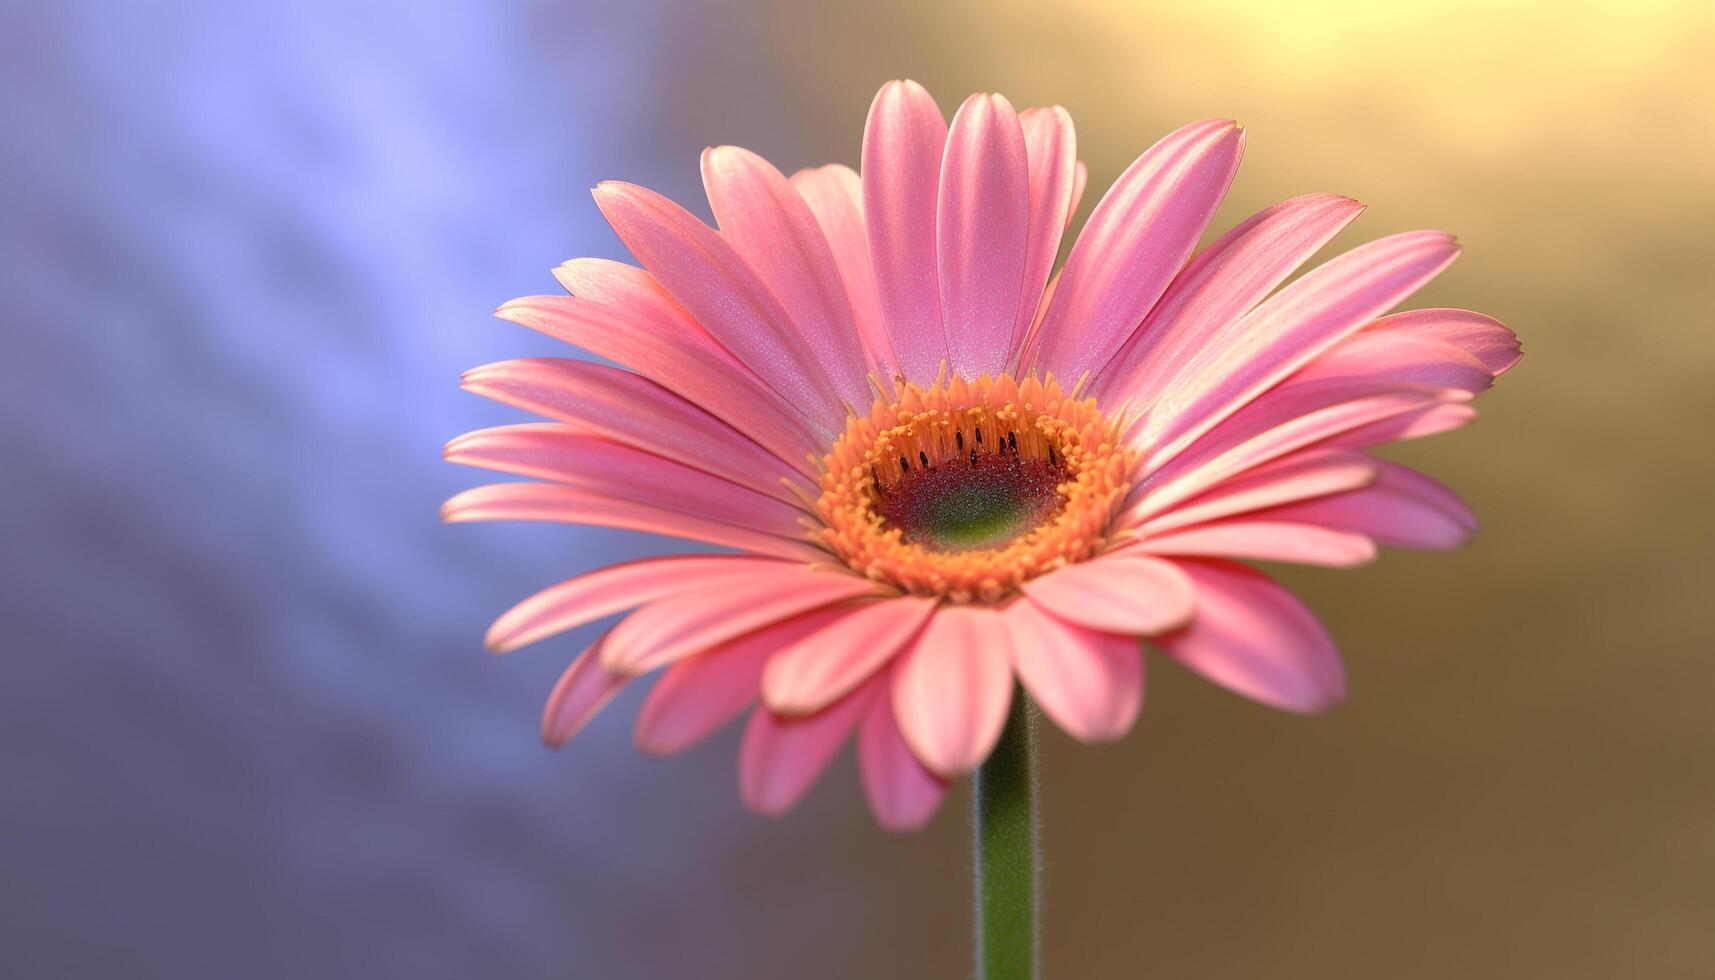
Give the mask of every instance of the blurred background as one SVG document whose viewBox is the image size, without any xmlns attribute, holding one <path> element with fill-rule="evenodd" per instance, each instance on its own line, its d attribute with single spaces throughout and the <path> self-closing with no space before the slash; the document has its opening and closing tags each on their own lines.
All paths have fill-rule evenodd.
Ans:
<svg viewBox="0 0 1715 980">
<path fill-rule="evenodd" d="M 558 755 L 537 745 L 540 701 L 587 632 L 494 659 L 479 644 L 488 620 L 522 595 L 579 571 L 674 546 L 631 534 L 562 527 L 438 524 L 437 503 L 483 478 L 438 461 L 447 437 L 517 416 L 455 390 L 465 367 L 560 350 L 487 314 L 508 297 L 556 290 L 547 270 L 573 255 L 622 255 L 586 192 L 610 176 L 652 185 L 702 212 L 696 156 L 706 144 L 741 143 L 789 170 L 834 159 L 855 163 L 870 96 L 885 79 L 915 76 L 951 111 L 972 90 L 1071 109 L 1093 180 L 1083 211 L 1135 155 L 1179 123 L 1219 114 L 1248 125 L 1248 156 L 1217 228 L 1289 195 L 1331 189 L 1372 205 L 1336 248 L 1415 226 L 1457 231 L 1467 251 L 1415 304 L 1470 306 L 1509 322 L 1529 352 L 1470 428 L 1399 453 L 1462 490 L 1487 527 L 1471 548 L 1454 554 L 1390 554 L 1366 570 L 1285 575 L 1324 617 L 1351 664 L 1351 703 L 1311 721 L 1250 705 L 1154 660 L 1147 710 L 1131 737 L 1103 750 L 1045 737 L 1046 958 L 1052 977 L 1706 978 L 1715 959 L 1715 739 L 1709 421 L 1714 410 L 1715 7 L 1691 0 L 1405 4 L 1223 0 L 1175 7 L 1122 3 L 666 3 L 159 3 L 0 5 L 0 310 L 8 346 L 0 389 L 0 636 L 0 973 L 8 977 L 504 978 L 968 976 L 966 813 L 962 787 L 924 834 L 893 839 L 873 828 L 848 758 L 784 821 L 748 816 L 735 791 L 736 730 L 665 763 L 630 748 L 635 689 Z"/>
</svg>

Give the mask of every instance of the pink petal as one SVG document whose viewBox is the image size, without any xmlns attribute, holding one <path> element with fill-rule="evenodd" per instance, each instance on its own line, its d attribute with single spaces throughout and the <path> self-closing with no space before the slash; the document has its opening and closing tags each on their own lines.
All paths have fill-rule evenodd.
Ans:
<svg viewBox="0 0 1715 980">
<path fill-rule="evenodd" d="M 702 588 L 721 581 L 732 571 L 784 565 L 773 559 L 725 555 L 692 555 L 646 559 L 605 567 L 551 586 L 518 603 L 498 618 L 487 632 L 486 645 L 495 652 L 507 652 L 610 615 L 688 590 Z"/>
<path fill-rule="evenodd" d="M 685 465 L 556 423 L 532 423 L 477 430 L 448 442 L 443 457 L 450 462 L 516 475 L 559 482 L 618 499 L 789 538 L 800 538 L 806 533 L 801 521 L 807 517 L 803 504 L 793 505 Z"/>
<path fill-rule="evenodd" d="M 763 425 L 805 433 L 814 448 L 825 444 L 826 428 L 812 420 L 808 410 L 781 396 L 750 366 L 744 364 L 687 311 L 647 270 L 613 260 L 579 257 L 565 262 L 552 271 L 556 279 L 571 295 L 604 310 L 609 317 L 583 332 L 591 341 L 609 345 L 629 345 L 632 332 L 646 334 L 651 344 L 666 343 L 662 359 L 672 358 L 673 376 L 657 376 L 625 360 L 612 358 L 693 401 L 749 434 L 759 417 Z M 617 322 L 621 337 L 587 336 L 592 331 L 613 331 Z M 608 357 L 596 348 L 580 343 L 592 352 Z"/>
<path fill-rule="evenodd" d="M 1217 684 L 1246 697 L 1289 711 L 1312 713 L 1326 709 L 1345 697 L 1345 671 L 1332 642 L 1316 618 L 1292 595 L 1265 575 L 1243 566 L 1224 562 L 1185 561 L 1180 565 L 1195 584 L 1197 612 L 1188 628 L 1154 640 L 1166 655 Z"/>
<path fill-rule="evenodd" d="M 497 316 L 534 329 L 625 366 L 696 403 L 748 435 L 779 458 L 808 475 L 816 474 L 804 457 L 826 446 L 827 436 L 681 312 L 673 319 L 649 319 L 638 312 L 612 308 L 587 298 L 571 297 L 527 297 L 509 302 L 497 311 Z M 665 295 L 660 295 L 661 309 L 678 310 Z"/>
<path fill-rule="evenodd" d="M 901 735 L 892 707 L 892 700 L 883 689 L 874 697 L 862 720 L 858 738 L 858 760 L 861 780 L 876 819 L 885 830 L 897 833 L 916 831 L 925 825 L 939 807 L 947 791 L 947 783 L 923 765 L 912 753 Z M 892 680 L 889 673 L 871 683 L 886 685 Z"/>
<path fill-rule="evenodd" d="M 850 303 L 855 324 L 867 354 L 866 361 L 882 383 L 890 386 L 897 367 L 876 288 L 863 212 L 860 177 L 848 167 L 835 164 L 797 172 L 790 178 L 811 210 L 830 246 Z"/>
<path fill-rule="evenodd" d="M 441 507 L 442 520 L 454 523 L 481 521 L 537 521 L 609 527 L 683 538 L 799 562 L 825 561 L 829 555 L 804 540 L 795 540 L 624 499 L 578 487 L 537 483 L 506 483 L 477 487 L 452 497 Z"/>
<path fill-rule="evenodd" d="M 892 599 L 883 599 L 843 609 L 844 614 L 819 630 L 778 648 L 778 653 L 768 665 L 762 681 L 762 698 L 772 711 L 782 714 L 805 714 L 817 711 L 853 690 L 887 662 L 916 635 L 937 605 L 935 598 L 906 596 Z"/>
<path fill-rule="evenodd" d="M 635 674 L 706 651 L 743 635 L 845 600 L 876 594 L 876 583 L 846 572 L 801 567 L 773 569 L 736 575 L 703 591 L 676 596 L 639 609 L 615 627 L 602 653 L 609 668 Z"/>
<path fill-rule="evenodd" d="M 1213 557 L 1245 560 L 1286 562 L 1337 567 L 1351 567 L 1372 561 L 1376 555 L 1375 544 L 1362 534 L 1299 523 L 1245 517 L 1180 529 L 1147 538 L 1136 547 L 1140 552 L 1166 556 Z"/>
<path fill-rule="evenodd" d="M 1199 440 L 1194 447 L 1147 476 L 1129 494 L 1125 504 L 1128 513 L 1162 513 L 1181 502 L 1250 469 L 1341 434 L 1441 402 L 1468 399 L 1464 392 L 1417 387 L 1400 387 L 1388 382 L 1361 377 L 1346 379 L 1325 379 L 1284 385 L 1256 399 Z"/>
<path fill-rule="evenodd" d="M 848 412 L 804 336 L 793 325 L 766 285 L 721 236 L 669 199 L 639 186 L 610 181 L 598 185 L 593 192 L 601 211 L 630 251 L 707 331 L 784 398 L 801 409 L 829 433 L 841 428 Z"/>
<path fill-rule="evenodd" d="M 1141 405 L 1153 405 L 1163 390 L 1197 370 L 1235 340 L 1234 331 L 1241 318 L 1363 211 L 1361 203 L 1333 194 L 1312 194 L 1284 201 L 1247 219 L 1206 248 L 1176 277 L 1126 347 L 1101 372 L 1091 390 L 1095 394 L 1112 391 Z"/>
<path fill-rule="evenodd" d="M 1076 140 L 1072 119 L 1064 108 L 1054 107 L 1028 109 L 1020 115 L 1026 146 L 1030 176 L 1028 245 L 1021 298 L 1011 340 L 1011 359 L 1015 361 L 1027 338 L 1039 308 L 1045 309 L 1044 294 L 1065 232 L 1082 189 L 1081 166 L 1076 159 Z"/>
<path fill-rule="evenodd" d="M 1022 295 L 1030 225 L 1030 176 L 1024 133 L 1013 107 L 999 95 L 972 95 L 954 116 L 941 165 L 936 231 L 940 301 L 951 370 L 967 378 L 997 374 L 1006 368 Z"/>
<path fill-rule="evenodd" d="M 542 741 L 551 748 L 559 748 L 565 744 L 618 693 L 629 680 L 626 676 L 609 671 L 602 665 L 599 651 L 603 641 L 599 640 L 579 655 L 562 675 L 547 701 L 542 720 Z"/>
<path fill-rule="evenodd" d="M 1117 739 L 1132 728 L 1144 698 L 1144 662 L 1137 638 L 1088 629 L 1049 614 L 1030 601 L 1018 601 L 1006 609 L 1007 629 L 1012 641 L 1014 667 L 1022 684 L 1051 719 L 1071 736 L 1089 744 Z"/>
<path fill-rule="evenodd" d="M 1042 608 L 1067 621 L 1092 629 L 1135 636 L 1156 634 L 1182 626 L 1192 613 L 1191 584 L 1172 563 L 1136 554 L 1112 553 L 1089 561 L 1072 564 L 1025 582 L 1024 594 Z"/>
<path fill-rule="evenodd" d="M 779 815 L 794 805 L 826 769 L 879 691 L 867 688 L 812 716 L 779 717 L 760 706 L 752 712 L 741 747 L 739 774 L 741 795 L 747 807 L 761 815 Z"/>
<path fill-rule="evenodd" d="M 1387 417 L 1375 422 L 1345 431 L 1327 440 L 1325 446 L 1353 450 L 1362 450 L 1387 443 L 1426 437 L 1459 428 L 1478 417 L 1476 410 L 1466 403 L 1441 403 L 1426 406 L 1400 415 Z"/>
<path fill-rule="evenodd" d="M 1443 485 L 1418 472 L 1390 462 L 1378 461 L 1381 476 L 1374 485 L 1360 490 L 1275 508 L 1267 512 L 1269 519 L 1304 523 L 1362 534 L 1388 546 L 1442 551 L 1462 545 L 1478 529 L 1475 517 L 1459 497 Z"/>
<path fill-rule="evenodd" d="M 1452 262 L 1458 252 L 1451 236 L 1436 232 L 1413 232 L 1387 237 L 1352 250 L 1312 270 L 1258 306 L 1231 330 L 1230 341 L 1212 349 L 1162 390 L 1139 439 L 1154 448 L 1149 460 L 1153 467 L 1170 458 L 1221 421 L 1315 357 L 1412 294 Z"/>
<path fill-rule="evenodd" d="M 1515 366 L 1523 355 L 1518 340 L 1511 330 L 1495 319 L 1474 312 L 1457 309 L 1424 309 L 1403 312 L 1379 318 L 1366 328 L 1366 332 L 1385 333 L 1394 332 L 1439 340 L 1464 349 L 1479 359 L 1492 375 L 1498 376 Z"/>
<path fill-rule="evenodd" d="M 1100 369 L 1134 331 L 1190 255 L 1235 174 L 1244 140 L 1236 124 L 1227 120 L 1208 120 L 1179 129 L 1148 150 L 1126 171 L 1097 206 L 1067 259 L 1060 285 L 1043 322 L 1036 351 L 1026 353 L 1024 362 L 1074 384 L 1082 374 Z"/>
<path fill-rule="evenodd" d="M 581 431 L 659 455 L 796 505 L 803 499 L 785 484 L 789 483 L 811 493 L 813 487 L 783 461 L 728 424 L 671 391 L 638 375 L 602 364 L 565 358 L 530 358 L 499 362 L 466 371 L 461 386 L 466 390 L 570 425 Z"/>
<path fill-rule="evenodd" d="M 731 720 L 756 699 L 765 664 L 784 645 L 811 634 L 846 615 L 844 610 L 836 607 L 816 610 L 743 636 L 701 654 L 678 661 L 667 668 L 645 699 L 637 718 L 635 738 L 639 747 L 652 754 L 669 755 L 693 745 Z"/>
<path fill-rule="evenodd" d="M 1325 449 L 1310 449 L 1299 451 L 1253 469 L 1157 516 L 1152 507 L 1132 516 L 1142 523 L 1141 531 L 1146 535 L 1197 524 L 1291 502 L 1355 489 L 1373 482 L 1377 475 L 1377 467 L 1370 458 L 1360 453 Z"/>
<path fill-rule="evenodd" d="M 890 694 L 903 739 L 923 765 L 945 778 L 971 770 L 988 756 L 1002 731 L 1013 693 L 1010 647 L 1000 613 L 986 608 L 950 606 L 939 609 L 900 662 Z"/>
<path fill-rule="evenodd" d="M 825 375 L 846 405 L 860 410 L 869 408 L 875 396 L 867 379 L 872 369 L 857 333 L 844 285 L 829 244 L 808 205 L 782 174 L 755 153 L 727 145 L 705 151 L 702 160 L 703 180 L 720 232 L 775 297 L 802 341 L 812 350 Z"/>
<path fill-rule="evenodd" d="M 863 205 L 877 291 L 895 356 L 906 379 L 925 385 L 933 381 L 949 350 L 942 324 L 935 237 L 938 186 L 947 134 L 946 124 L 930 93 L 913 81 L 895 81 L 883 86 L 872 105 L 864 135 L 861 172 Z"/>
<path fill-rule="evenodd" d="M 1487 391 L 1494 377 L 1479 359 L 1463 349 L 1432 337 L 1421 337 L 1395 331 L 1375 332 L 1365 330 L 1346 338 L 1315 358 L 1293 375 L 1293 381 L 1361 377 L 1407 385 L 1418 385 L 1463 391 L 1473 397 Z"/>
</svg>

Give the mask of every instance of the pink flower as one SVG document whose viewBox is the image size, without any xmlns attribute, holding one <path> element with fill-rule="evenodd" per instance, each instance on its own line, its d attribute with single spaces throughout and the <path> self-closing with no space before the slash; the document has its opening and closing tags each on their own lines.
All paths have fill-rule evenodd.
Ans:
<svg viewBox="0 0 1715 980">
<path fill-rule="evenodd" d="M 536 520 L 633 528 L 737 550 L 621 563 L 545 589 L 501 616 L 487 641 L 504 652 L 616 613 L 631 612 L 571 664 L 546 705 L 543 739 L 561 746 L 625 683 L 664 667 L 637 716 L 636 741 L 648 753 L 676 753 L 751 708 L 738 769 L 745 803 L 770 815 L 790 808 L 855 732 L 863 786 L 882 825 L 916 829 L 935 812 L 949 780 L 984 761 L 1002 728 L 1017 678 L 1054 722 L 1084 742 L 1118 739 L 1134 724 L 1145 690 L 1140 637 L 1214 683 L 1278 708 L 1315 713 L 1344 697 L 1344 668 L 1325 630 L 1294 597 L 1243 560 L 1349 567 L 1373 558 L 1377 545 L 1437 549 L 1458 546 L 1476 527 L 1468 508 L 1438 482 L 1367 452 L 1379 444 L 1453 429 L 1474 417 L 1469 402 L 1520 357 L 1513 334 L 1480 314 L 1440 308 L 1385 315 L 1455 259 L 1454 239 L 1430 230 L 1393 235 L 1347 252 L 1276 289 L 1360 213 L 1357 202 L 1325 193 L 1291 199 L 1255 215 L 1192 255 L 1237 169 L 1244 133 L 1229 120 L 1192 123 L 1145 151 L 1098 204 L 1057 277 L 1051 268 L 1085 182 L 1068 114 L 1057 107 L 1018 112 L 1001 96 L 972 95 L 948 123 L 923 87 L 895 81 L 876 96 L 864 135 L 862 175 L 836 164 L 785 176 L 754 154 L 728 146 L 705 151 L 701 170 L 719 231 L 649 190 L 615 181 L 595 188 L 596 203 L 642 267 L 578 258 L 555 271 L 570 295 L 516 299 L 498 313 L 624 366 L 551 358 L 505 361 L 468 372 L 465 388 L 552 420 L 473 432 L 448 444 L 448 460 L 539 480 L 476 487 L 445 504 L 447 520 Z"/>
</svg>

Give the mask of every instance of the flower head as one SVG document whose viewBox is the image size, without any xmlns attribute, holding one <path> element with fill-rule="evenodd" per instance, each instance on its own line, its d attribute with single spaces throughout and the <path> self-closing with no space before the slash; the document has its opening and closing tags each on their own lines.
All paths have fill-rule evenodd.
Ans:
<svg viewBox="0 0 1715 980">
<path fill-rule="evenodd" d="M 1118 738 L 1133 725 L 1145 691 L 1141 638 L 1213 682 L 1274 707 L 1313 713 L 1344 697 L 1344 669 L 1324 629 L 1295 598 L 1244 560 L 1347 566 L 1370 560 L 1377 546 L 1452 548 L 1476 527 L 1464 504 L 1432 479 L 1368 454 L 1376 445 L 1452 429 L 1474 417 L 1468 403 L 1520 357 L 1511 332 L 1483 315 L 1441 308 L 1386 315 L 1456 257 L 1451 236 L 1417 231 L 1370 242 L 1280 285 L 1360 213 L 1360 204 L 1331 194 L 1293 198 L 1253 216 L 1193 255 L 1238 166 L 1244 133 L 1224 119 L 1186 125 L 1144 152 L 1101 199 L 1057 276 L 1051 269 L 1085 183 L 1069 116 L 1059 108 L 1016 111 L 1000 95 L 971 96 L 948 124 L 926 90 L 895 81 L 877 95 L 864 135 L 862 175 L 837 164 L 785 176 L 754 154 L 729 146 L 706 151 L 702 171 L 718 231 L 645 188 L 606 182 L 594 190 L 599 207 L 642 267 L 579 258 L 556 270 L 569 296 L 516 299 L 498 313 L 621 365 L 541 357 L 473 369 L 464 387 L 552 420 L 473 432 L 448 444 L 449 460 L 532 479 L 471 489 L 446 503 L 447 520 L 544 520 L 644 530 L 735 550 L 628 562 L 574 578 L 528 598 L 493 624 L 488 643 L 505 651 L 617 613 L 630 613 L 573 662 L 548 700 L 543 738 L 562 745 L 626 682 L 664 667 L 637 717 L 637 741 L 647 752 L 678 752 L 749 709 L 740 762 L 741 795 L 758 812 L 778 813 L 795 803 L 854 732 L 864 789 L 884 827 L 914 829 L 932 816 L 950 779 L 982 762 L 998 738 L 1017 679 L 1059 726 L 1085 742 Z"/>
</svg>

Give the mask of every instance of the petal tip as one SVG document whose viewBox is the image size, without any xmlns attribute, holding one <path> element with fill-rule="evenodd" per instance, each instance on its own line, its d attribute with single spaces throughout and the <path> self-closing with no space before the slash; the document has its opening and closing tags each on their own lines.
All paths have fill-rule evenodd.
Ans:
<svg viewBox="0 0 1715 980">
<path fill-rule="evenodd" d="M 591 194 L 598 207 L 605 215 L 609 207 L 627 198 L 633 186 L 623 181 L 615 180 L 603 180 L 594 185 L 591 189 Z"/>
<path fill-rule="evenodd" d="M 741 792 L 741 797 L 747 809 L 752 813 L 758 816 L 771 819 L 780 819 L 790 808 L 790 803 L 783 804 L 778 800 L 766 798 L 753 798 Z"/>
<path fill-rule="evenodd" d="M 771 818 L 779 818 L 789 811 L 799 798 L 792 788 L 771 777 L 767 767 L 756 769 L 747 768 L 741 761 L 739 776 L 741 800 L 746 808 L 756 815 Z"/>
<path fill-rule="evenodd" d="M 1191 623 L 1195 615 L 1194 606 L 1189 604 L 1181 613 L 1162 621 L 1166 624 L 1147 633 L 1142 636 L 1159 636 L 1186 627 Z"/>
<path fill-rule="evenodd" d="M 933 101 L 932 97 L 925 86 L 915 80 L 907 78 L 892 80 L 884 84 L 878 91 L 872 106 L 872 111 L 883 106 L 894 105 L 905 102 L 926 100 Z"/>
<path fill-rule="evenodd" d="M 1319 692 L 1319 697 L 1307 713 L 1314 714 L 1323 714 L 1344 704 L 1347 698 L 1347 689 L 1345 683 L 1342 681 Z"/>
<path fill-rule="evenodd" d="M 544 706 L 540 729 L 540 738 L 543 746 L 551 750 L 557 750 L 564 747 L 570 740 L 572 732 L 563 725 L 557 723 L 557 718 L 560 693 L 557 689 Z"/>
<path fill-rule="evenodd" d="M 700 164 L 705 173 L 725 173 L 735 169 L 749 158 L 755 156 L 751 152 L 734 145 L 722 144 L 703 148 L 700 157 Z"/>
<path fill-rule="evenodd" d="M 522 314 L 527 298 L 520 297 L 506 301 L 495 308 L 493 315 L 499 318 L 519 323 L 518 317 Z"/>
<path fill-rule="evenodd" d="M 637 718 L 633 739 L 634 746 L 642 753 L 654 758 L 666 758 L 677 754 L 687 746 L 678 739 L 659 731 L 650 724 L 646 714 L 640 713 Z"/>
<path fill-rule="evenodd" d="M 804 704 L 804 694 L 797 678 L 787 673 L 793 664 L 776 657 L 765 666 L 759 686 L 759 692 L 762 703 L 770 711 L 778 715 L 791 716 L 807 714 L 815 709 Z"/>
<path fill-rule="evenodd" d="M 678 754 L 680 748 L 671 744 L 640 741 L 635 741 L 635 747 L 641 753 L 651 758 L 658 759 L 668 759 Z"/>
</svg>

